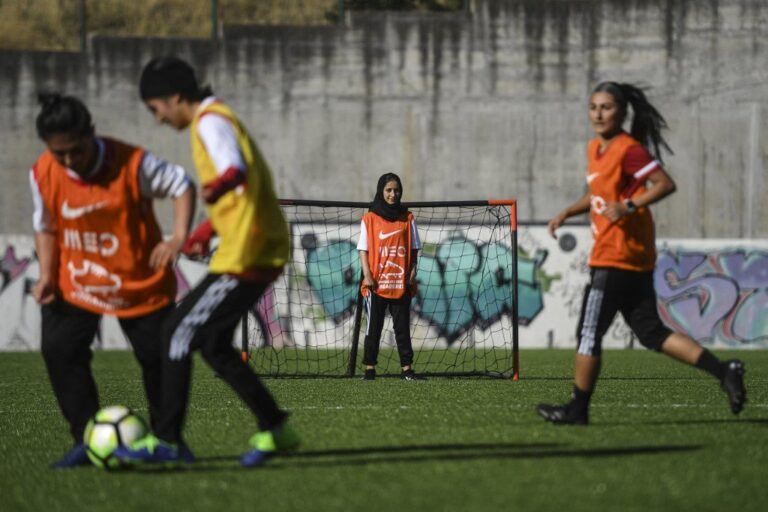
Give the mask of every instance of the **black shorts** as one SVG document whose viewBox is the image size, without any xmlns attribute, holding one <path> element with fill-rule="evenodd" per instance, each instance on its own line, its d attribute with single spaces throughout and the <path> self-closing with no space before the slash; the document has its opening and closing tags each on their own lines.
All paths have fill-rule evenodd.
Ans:
<svg viewBox="0 0 768 512">
<path fill-rule="evenodd" d="M 622 316 L 643 345 L 650 349 L 658 351 L 663 343 L 672 332 L 660 319 L 657 308 L 656 296 L 653 283 L 653 271 L 640 272 L 609 268 L 593 268 L 590 274 L 591 280 L 585 291 L 580 317 L 576 334 L 578 353 L 587 356 L 600 356 L 602 348 L 602 338 L 610 326 L 617 312 L 621 312 Z"/>
</svg>

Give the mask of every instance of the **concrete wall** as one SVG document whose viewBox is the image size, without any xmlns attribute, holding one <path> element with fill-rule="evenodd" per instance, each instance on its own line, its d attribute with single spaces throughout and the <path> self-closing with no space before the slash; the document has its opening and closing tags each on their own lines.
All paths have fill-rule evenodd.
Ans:
<svg viewBox="0 0 768 512">
<path fill-rule="evenodd" d="M 242 115 L 273 167 L 281 197 L 369 200 L 378 174 L 393 170 L 403 177 L 406 200 L 422 200 L 518 197 L 521 219 L 547 219 L 584 191 L 584 146 L 590 134 L 586 114 L 587 93 L 597 81 L 609 79 L 653 85 L 650 96 L 670 122 L 669 140 L 676 153 L 667 159 L 668 168 L 679 184 L 679 193 L 655 208 L 659 233 L 664 237 L 721 238 L 759 238 L 768 236 L 768 85 L 768 4 L 763 0 L 507 0 L 476 0 L 472 14 L 377 14 L 351 16 L 343 26 L 311 28 L 273 27 L 229 27 L 220 46 L 197 40 L 158 40 L 93 37 L 87 54 L 2 51 L 0 57 L 0 169 L 1 175 L 0 234 L 31 234 L 26 172 L 42 148 L 34 133 L 35 90 L 58 89 L 81 96 L 93 110 L 98 131 L 139 143 L 172 160 L 191 165 L 187 137 L 156 125 L 137 99 L 136 84 L 143 62 L 158 54 L 175 53 L 192 60 L 205 80 Z"/>
</svg>

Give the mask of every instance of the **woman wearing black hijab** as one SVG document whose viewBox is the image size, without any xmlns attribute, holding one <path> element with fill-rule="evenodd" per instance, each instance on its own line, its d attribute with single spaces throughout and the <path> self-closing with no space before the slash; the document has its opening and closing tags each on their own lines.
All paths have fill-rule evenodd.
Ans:
<svg viewBox="0 0 768 512">
<path fill-rule="evenodd" d="M 392 316 L 403 380 L 424 380 L 413 371 L 413 352 L 410 334 L 410 303 L 416 286 L 417 258 L 421 245 L 413 214 L 401 203 L 402 187 L 400 179 L 396 174 L 386 173 L 379 178 L 374 199 L 368 212 L 362 217 L 360 238 L 357 247 L 363 272 L 361 291 L 365 299 L 368 321 L 364 346 L 363 363 L 366 367 L 363 380 L 374 380 L 382 329 L 387 308 Z"/>
</svg>

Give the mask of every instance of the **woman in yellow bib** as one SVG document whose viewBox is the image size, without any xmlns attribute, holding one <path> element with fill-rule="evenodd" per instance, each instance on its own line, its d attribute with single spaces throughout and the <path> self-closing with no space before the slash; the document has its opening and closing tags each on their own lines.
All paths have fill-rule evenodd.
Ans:
<svg viewBox="0 0 768 512">
<path fill-rule="evenodd" d="M 207 88 L 199 87 L 194 71 L 188 63 L 175 57 L 160 57 L 149 62 L 141 73 L 140 90 L 142 99 L 158 121 L 178 130 L 190 129 L 192 152 L 209 218 L 188 239 L 184 252 L 198 254 L 207 251 L 208 242 L 215 232 L 220 243 L 210 262 L 208 274 L 181 302 L 167 324 L 164 333 L 163 396 L 162 414 L 154 434 L 119 452 L 118 456 L 128 461 L 153 462 L 171 462 L 179 460 L 178 447 L 188 402 L 191 352 L 199 349 L 204 359 L 234 390 L 257 418 L 260 430 L 250 439 L 250 448 L 241 458 L 241 464 L 247 467 L 258 466 L 279 452 L 296 448 L 299 443 L 298 435 L 286 424 L 288 414 L 280 409 L 267 389 L 232 345 L 234 331 L 243 314 L 253 307 L 272 282 L 280 275 L 289 255 L 288 229 L 276 196 L 270 171 L 258 148 L 236 115 Z"/>
<path fill-rule="evenodd" d="M 361 234 L 357 248 L 359 252 L 363 276 L 361 291 L 365 299 L 368 321 L 364 345 L 363 363 L 366 367 L 363 380 L 374 380 L 381 335 L 385 315 L 388 308 L 392 317 L 402 372 L 403 380 L 424 380 L 415 374 L 413 368 L 413 352 L 410 334 L 410 305 L 416 282 L 417 256 L 421 245 L 414 217 L 401 202 L 402 188 L 400 179 L 396 174 L 386 173 L 379 178 L 375 196 L 369 211 L 363 217 L 361 224 Z"/>
</svg>

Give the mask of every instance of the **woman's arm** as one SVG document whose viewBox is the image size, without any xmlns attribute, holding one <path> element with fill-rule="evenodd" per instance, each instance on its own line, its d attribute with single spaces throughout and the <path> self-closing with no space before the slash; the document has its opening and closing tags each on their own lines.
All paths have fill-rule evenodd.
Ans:
<svg viewBox="0 0 768 512">
<path fill-rule="evenodd" d="M 668 174 L 663 169 L 659 168 L 650 175 L 647 180 L 651 182 L 651 186 L 644 192 L 638 195 L 632 199 L 637 207 L 648 206 L 657 202 L 676 191 L 676 184 Z"/>
<path fill-rule="evenodd" d="M 651 182 L 651 186 L 641 193 L 633 197 L 632 200 L 636 208 L 648 206 L 661 200 L 676 191 L 676 185 L 672 179 L 662 168 L 659 168 L 648 176 L 647 180 Z M 612 202 L 607 204 L 603 215 L 613 222 L 617 221 L 621 218 L 632 213 L 626 202 Z"/>
<path fill-rule="evenodd" d="M 408 283 L 411 287 L 416 284 L 417 271 L 418 263 L 418 250 L 411 250 L 410 267 L 409 278 Z"/>
<path fill-rule="evenodd" d="M 208 204 L 216 203 L 221 196 L 247 183 L 247 166 L 239 145 L 237 134 L 230 120 L 220 115 L 211 113 L 202 117 L 198 124 L 198 134 L 204 146 L 218 173 L 218 177 L 212 181 L 202 184 L 201 191 L 201 198 Z"/>
<path fill-rule="evenodd" d="M 56 279 L 57 245 L 56 233 L 44 232 L 35 232 L 35 243 L 37 256 L 39 264 L 39 278 L 32 290 L 32 294 L 37 302 L 44 305 L 50 303 L 55 299 L 57 286 Z"/>
<path fill-rule="evenodd" d="M 376 288 L 377 284 L 372 275 L 369 264 L 368 259 L 368 251 L 360 250 L 359 255 L 361 266 L 363 273 L 363 286 L 373 291 Z"/>
<path fill-rule="evenodd" d="M 588 192 L 578 200 L 557 214 L 548 224 L 548 230 L 551 236 L 556 239 L 557 237 L 554 231 L 558 228 L 569 218 L 580 214 L 587 213 L 590 209 L 591 194 Z"/>
<path fill-rule="evenodd" d="M 35 246 L 39 267 L 39 277 L 32 290 L 32 295 L 39 304 L 49 304 L 55 299 L 57 290 L 58 237 L 50 210 L 46 206 L 39 188 L 35 168 L 29 172 L 30 190 L 32 195 L 34 208 L 33 215 L 33 228 L 35 232 Z"/>
<path fill-rule="evenodd" d="M 156 270 L 164 267 L 174 262 L 182 249 L 188 235 L 195 207 L 195 187 L 189 186 L 182 194 L 174 198 L 174 227 L 173 236 L 169 239 L 163 241 L 153 248 L 150 258 L 150 266 Z"/>
</svg>

